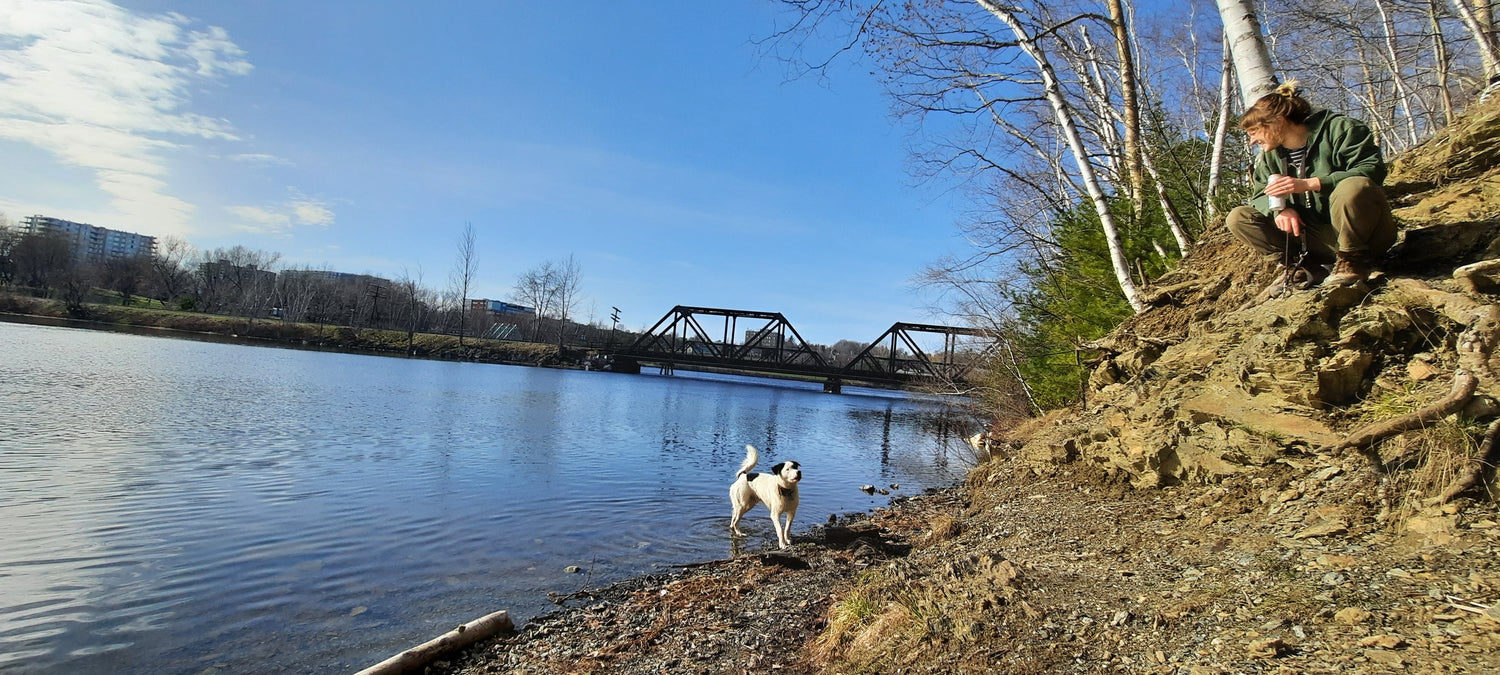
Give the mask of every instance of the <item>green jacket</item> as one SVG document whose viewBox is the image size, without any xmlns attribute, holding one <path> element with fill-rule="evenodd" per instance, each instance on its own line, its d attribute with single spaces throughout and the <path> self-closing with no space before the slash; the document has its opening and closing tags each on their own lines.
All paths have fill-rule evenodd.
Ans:
<svg viewBox="0 0 1500 675">
<path fill-rule="evenodd" d="M 1291 165 L 1285 148 L 1260 153 L 1253 164 L 1252 187 L 1257 191 L 1250 202 L 1256 210 L 1265 215 L 1272 215 L 1264 190 L 1271 174 L 1278 174 L 1303 178 L 1320 177 L 1322 184 L 1321 192 L 1289 195 L 1288 206 L 1296 209 L 1299 216 L 1310 222 L 1330 223 L 1329 196 L 1340 180 L 1363 175 L 1379 186 L 1384 180 L 1386 169 L 1382 154 L 1369 127 L 1361 121 L 1324 109 L 1315 109 L 1304 122 L 1309 129 L 1307 171 L 1304 175 L 1298 175 Z"/>
</svg>

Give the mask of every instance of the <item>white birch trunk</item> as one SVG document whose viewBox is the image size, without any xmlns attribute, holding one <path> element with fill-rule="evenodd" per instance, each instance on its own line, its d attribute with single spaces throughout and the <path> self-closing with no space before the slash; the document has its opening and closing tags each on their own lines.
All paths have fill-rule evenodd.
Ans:
<svg viewBox="0 0 1500 675">
<path fill-rule="evenodd" d="M 1429 23 L 1432 33 L 1434 68 L 1439 96 L 1443 106 L 1444 116 L 1444 124 L 1451 124 L 1454 117 L 1454 109 L 1452 97 L 1448 88 L 1449 58 L 1444 40 L 1439 14 L 1439 0 L 1428 0 L 1428 15 Z"/>
<path fill-rule="evenodd" d="M 1403 76 L 1396 46 L 1395 28 L 1382 0 L 1373 0 L 1380 16 L 1385 37 L 1386 52 L 1394 86 L 1401 106 L 1405 114 L 1409 147 L 1414 146 L 1420 141 L 1416 125 L 1416 118 L 1411 103 L 1412 95 Z"/>
<path fill-rule="evenodd" d="M 1205 210 L 1210 220 L 1217 216 L 1217 206 L 1214 200 L 1219 187 L 1232 102 L 1233 86 L 1232 75 L 1233 63 L 1226 39 L 1223 51 L 1223 58 L 1219 96 L 1219 111 L 1215 127 L 1206 197 L 1207 202 Z"/>
<path fill-rule="evenodd" d="M 1171 231 L 1177 243 L 1180 254 L 1184 257 L 1188 254 L 1191 243 L 1185 231 L 1185 227 L 1180 215 L 1169 199 L 1163 182 L 1149 151 L 1143 147 L 1140 157 L 1144 166 L 1151 176 L 1156 187 L 1156 191 L 1159 203 L 1167 219 Z"/>
<path fill-rule="evenodd" d="M 1041 73 L 1045 93 L 1077 164 L 1080 176 L 1095 207 L 1109 248 L 1112 267 L 1122 292 L 1130 306 L 1138 313 L 1145 310 L 1146 306 L 1132 277 L 1129 263 L 1125 256 L 1119 233 L 1108 207 L 1108 202 L 1090 162 L 1070 110 L 1061 92 L 1061 88 L 1051 65 L 1045 54 L 1011 11 L 994 0 L 977 0 L 981 6 L 1008 26 L 1016 37 L 1018 45 L 1036 64 Z"/>
<path fill-rule="evenodd" d="M 1484 21 L 1475 12 L 1465 0 L 1451 0 L 1451 3 L 1470 32 L 1478 49 L 1487 82 L 1500 74 L 1500 52 Z"/>
<path fill-rule="evenodd" d="M 1097 51 L 1089 36 L 1085 26 L 1079 26 L 1079 33 L 1084 49 L 1083 56 L 1084 64 L 1075 64 L 1074 69 L 1082 75 L 1079 79 L 1099 121 L 1099 137 L 1107 157 L 1107 165 L 1112 176 L 1120 183 L 1121 168 L 1127 166 L 1122 149 L 1125 145 L 1121 140 L 1115 125 L 1117 114 L 1109 100 L 1107 81 L 1100 66 Z"/>
<path fill-rule="evenodd" d="M 1278 85 L 1271 59 L 1251 0 L 1216 0 L 1224 26 L 1225 34 L 1233 59 L 1244 106 L 1248 108 L 1261 97 L 1272 92 Z"/>
</svg>

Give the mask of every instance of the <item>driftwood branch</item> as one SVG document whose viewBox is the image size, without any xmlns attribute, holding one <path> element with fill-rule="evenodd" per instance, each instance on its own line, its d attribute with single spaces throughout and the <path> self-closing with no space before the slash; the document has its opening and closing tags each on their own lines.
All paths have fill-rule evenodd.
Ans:
<svg viewBox="0 0 1500 675">
<path fill-rule="evenodd" d="M 1500 444 L 1495 441 L 1500 434 L 1500 417 L 1489 425 L 1478 453 L 1469 463 L 1468 471 L 1448 487 L 1440 496 L 1440 503 L 1445 503 L 1479 484 L 1494 468 L 1500 460 Z"/>
<path fill-rule="evenodd" d="M 484 639 L 514 630 L 514 626 L 507 612 L 502 610 L 461 625 L 437 638 L 405 651 L 375 665 L 360 671 L 355 675 L 403 675 L 422 672 L 436 659 Z"/>
<path fill-rule="evenodd" d="M 1356 449 L 1367 454 L 1378 467 L 1383 465 L 1378 454 L 1372 450 L 1374 445 L 1387 438 L 1403 432 L 1427 426 L 1462 409 L 1472 397 L 1478 385 L 1478 377 L 1466 369 L 1459 369 L 1454 374 L 1452 387 L 1448 395 L 1426 407 L 1408 414 L 1366 426 L 1356 431 L 1340 444 L 1324 448 L 1322 452 L 1341 452 L 1348 449 Z"/>
</svg>

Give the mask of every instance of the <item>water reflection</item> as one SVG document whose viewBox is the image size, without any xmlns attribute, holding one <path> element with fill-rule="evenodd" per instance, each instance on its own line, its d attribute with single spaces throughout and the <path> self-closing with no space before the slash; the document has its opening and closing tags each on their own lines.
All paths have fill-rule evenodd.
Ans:
<svg viewBox="0 0 1500 675">
<path fill-rule="evenodd" d="M 884 394 L 828 396 L 815 386 L 770 386 L 725 375 L 632 376 L 406 360 L 237 346 L 0 323 L 0 670 L 33 673 L 171 673 L 353 670 L 503 606 L 523 618 L 551 608 L 546 593 L 576 591 L 582 583 L 599 585 L 658 566 L 730 555 L 727 490 L 747 442 L 760 446 L 764 463 L 796 458 L 806 471 L 799 525 L 885 503 L 857 491 L 862 483 L 900 483 L 906 493 L 957 480 L 966 466 L 947 440 L 966 436 L 942 423 L 943 407 Z M 747 519 L 745 547 L 774 546 L 768 516 L 758 511 Z"/>
</svg>

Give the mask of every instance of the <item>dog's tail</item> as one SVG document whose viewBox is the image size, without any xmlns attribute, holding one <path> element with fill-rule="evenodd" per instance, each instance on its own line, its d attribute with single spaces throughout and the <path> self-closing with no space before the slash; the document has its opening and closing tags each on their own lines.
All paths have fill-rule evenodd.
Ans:
<svg viewBox="0 0 1500 675">
<path fill-rule="evenodd" d="M 741 475 L 745 474 L 755 467 L 758 462 L 758 450 L 752 445 L 746 445 L 747 454 L 745 459 L 742 463 L 736 475 L 736 479 Z"/>
</svg>

